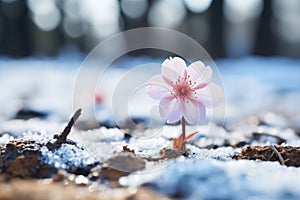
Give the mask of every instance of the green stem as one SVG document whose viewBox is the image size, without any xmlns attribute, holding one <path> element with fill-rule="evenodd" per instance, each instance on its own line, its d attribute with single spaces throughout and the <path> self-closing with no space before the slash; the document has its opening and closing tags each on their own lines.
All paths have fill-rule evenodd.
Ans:
<svg viewBox="0 0 300 200">
<path fill-rule="evenodd" d="M 185 150 L 186 146 L 185 145 L 184 138 L 185 140 L 186 128 L 186 122 L 184 117 L 183 116 L 181 121 L 182 127 L 182 133 L 181 137 L 182 135 L 181 139 L 182 145 L 182 150 Z"/>
</svg>

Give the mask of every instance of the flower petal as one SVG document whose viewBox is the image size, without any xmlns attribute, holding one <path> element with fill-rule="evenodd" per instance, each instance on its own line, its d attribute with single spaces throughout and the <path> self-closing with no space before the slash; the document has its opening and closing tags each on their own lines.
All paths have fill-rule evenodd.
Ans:
<svg viewBox="0 0 300 200">
<path fill-rule="evenodd" d="M 181 101 L 182 109 L 182 113 L 186 121 L 190 124 L 197 124 L 203 120 L 204 120 L 206 115 L 206 111 L 204 105 L 200 102 L 197 101 L 193 99 L 189 100 L 183 100 Z"/>
<path fill-rule="evenodd" d="M 186 65 L 184 60 L 178 57 L 173 57 L 175 58 L 170 57 L 170 58 L 165 60 L 162 64 L 162 68 L 161 72 L 167 83 L 167 84 L 172 85 L 170 82 L 172 82 L 171 81 L 175 83 L 178 80 L 179 76 L 183 76 L 186 72 L 185 73 L 186 67 Z"/>
<path fill-rule="evenodd" d="M 162 117 L 166 118 L 168 123 L 174 123 L 180 120 L 182 116 L 180 104 L 180 100 L 179 102 L 175 97 L 169 97 L 162 99 L 160 102 L 160 113 Z"/>
<path fill-rule="evenodd" d="M 206 106 L 204 107 L 211 108 L 217 106 L 221 103 L 224 97 L 224 93 L 222 89 L 216 84 L 214 83 L 210 83 L 205 87 L 196 91 L 196 95 L 199 101 L 200 101 Z"/>
<path fill-rule="evenodd" d="M 194 62 L 188 66 L 187 71 L 188 75 L 190 75 L 191 80 L 197 82 L 197 85 L 195 86 L 196 88 L 198 84 L 208 83 L 211 82 L 212 74 L 212 69 L 208 66 L 206 67 L 204 63 L 201 61 L 198 61 Z"/>
<path fill-rule="evenodd" d="M 147 91 L 149 95 L 150 96 L 154 99 L 161 99 L 171 95 L 171 90 L 170 86 L 167 85 L 164 80 L 163 80 L 161 75 L 156 75 L 152 77 L 148 80 L 148 82 Z"/>
</svg>

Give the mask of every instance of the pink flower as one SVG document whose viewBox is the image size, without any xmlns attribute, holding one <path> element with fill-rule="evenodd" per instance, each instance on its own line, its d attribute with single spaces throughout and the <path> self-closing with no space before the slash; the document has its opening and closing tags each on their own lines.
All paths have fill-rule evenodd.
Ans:
<svg viewBox="0 0 300 200">
<path fill-rule="evenodd" d="M 169 123 L 174 123 L 178 121 L 183 117 L 189 124 L 196 124 L 205 119 L 206 113 L 206 108 L 211 108 L 218 105 L 224 96 L 223 91 L 219 86 L 211 82 L 212 70 L 210 67 L 206 67 L 203 62 L 199 61 L 193 63 L 187 67 L 184 60 L 178 57 L 170 58 L 165 60 L 162 64 L 161 75 L 156 75 L 149 79 L 148 82 L 147 92 L 152 98 L 160 100 L 159 104 L 161 116 L 167 119 Z"/>
</svg>

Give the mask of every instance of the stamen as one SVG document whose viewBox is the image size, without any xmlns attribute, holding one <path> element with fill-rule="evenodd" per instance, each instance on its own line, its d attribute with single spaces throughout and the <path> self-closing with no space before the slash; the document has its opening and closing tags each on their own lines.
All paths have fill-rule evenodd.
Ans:
<svg viewBox="0 0 300 200">
<path fill-rule="evenodd" d="M 195 90 L 193 88 L 194 84 L 196 84 L 196 81 L 194 81 L 190 80 L 191 75 L 187 75 L 183 76 L 178 76 L 178 78 L 176 82 L 175 83 L 174 87 L 173 87 L 171 95 L 175 95 L 175 98 L 179 98 L 183 100 L 191 98 L 195 98 L 195 94 L 196 94 Z M 187 102 L 189 102 L 188 100 Z"/>
</svg>

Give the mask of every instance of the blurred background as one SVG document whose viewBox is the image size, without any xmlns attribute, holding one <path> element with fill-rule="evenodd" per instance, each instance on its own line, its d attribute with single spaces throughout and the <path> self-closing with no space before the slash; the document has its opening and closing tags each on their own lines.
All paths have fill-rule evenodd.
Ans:
<svg viewBox="0 0 300 200">
<path fill-rule="evenodd" d="M 245 0 L 241 1 L 237 0 L 100 0 L 45 0 L 41 1 L 33 0 L 0 0 L 0 55 L 16 57 L 33 56 L 55 56 L 64 51 L 76 51 L 87 53 L 103 40 L 115 33 L 134 28 L 149 26 L 164 27 L 174 29 L 186 34 L 199 42 L 209 53 L 213 58 L 238 57 L 249 55 L 277 56 L 300 57 L 300 0 Z M 144 52 L 133 52 L 135 56 Z M 157 52 L 152 56 L 161 56 Z"/>
<path fill-rule="evenodd" d="M 226 121 L 240 119 L 246 116 L 274 117 L 280 116 L 300 130 L 300 107 L 298 106 L 300 97 L 300 59 L 300 0 L 134 0 L 0 0 L 0 93 L 1 97 L 0 106 L 0 122 L 9 119 L 16 119 L 43 118 L 57 120 L 68 120 L 69 116 L 73 111 L 73 92 L 78 70 L 87 54 L 98 44 L 114 34 L 127 30 L 140 27 L 163 27 L 179 31 L 198 41 L 214 60 L 219 70 L 226 96 Z M 111 104 L 116 87 L 123 76 L 132 69 L 143 64 L 154 63 L 161 64 L 166 57 L 170 56 L 170 52 L 153 49 L 143 49 L 131 52 L 117 59 L 103 76 L 95 91 L 83 92 L 81 96 L 95 96 L 95 103 L 84 111 L 90 116 L 97 115 L 97 119 L 102 122 L 112 120 Z M 148 113 L 145 107 L 145 101 L 136 96 L 132 101 L 132 115 L 144 120 Z M 100 67 L 102 63 L 96 63 L 95 69 L 90 69 L 91 74 Z M 106 50 L 113 53 L 118 46 L 111 45 L 112 49 Z M 147 41 L 150 36 L 140 35 L 141 39 Z M 129 85 L 135 82 L 131 80 L 123 86 Z M 143 89 L 144 98 L 149 98 Z M 130 102 L 121 97 L 122 102 Z M 127 95 L 131 93 L 124 90 Z M 142 77 L 139 73 L 136 77 Z"/>
</svg>

